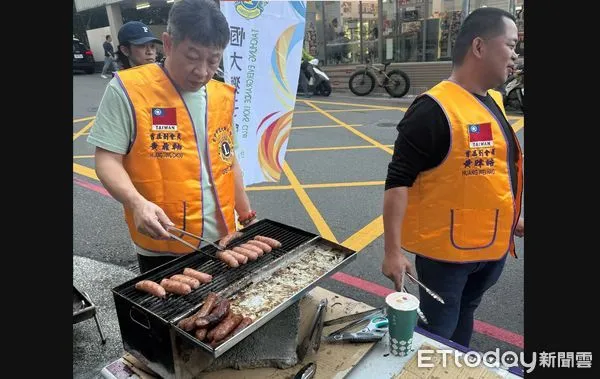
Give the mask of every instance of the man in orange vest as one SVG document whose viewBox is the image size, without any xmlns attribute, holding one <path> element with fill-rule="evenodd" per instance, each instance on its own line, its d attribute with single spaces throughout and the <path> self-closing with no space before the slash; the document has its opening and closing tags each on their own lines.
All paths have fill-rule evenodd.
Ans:
<svg viewBox="0 0 600 379">
<path fill-rule="evenodd" d="M 118 72 L 106 88 L 88 141 L 96 146 L 95 160 L 97 176 L 113 197 L 123 204 L 126 219 L 142 273 L 194 250 L 170 238 L 168 228 L 174 226 L 213 241 L 234 232 L 236 228 L 234 209 L 242 226 L 251 223 L 256 217 L 244 189 L 241 170 L 234 154 L 232 123 L 235 87 L 211 79 L 218 68 L 225 48 L 229 42 L 229 25 L 216 3 L 210 0 L 183 0 L 173 4 L 169 14 L 167 30 L 162 36 L 166 59 L 163 66 L 148 64 Z M 198 241 L 179 235 L 198 247 Z"/>
<path fill-rule="evenodd" d="M 502 85 L 515 67 L 517 55 L 514 51 L 518 38 L 514 16 L 502 10 L 488 7 L 475 10 L 465 20 L 457 37 L 453 53 L 453 70 L 449 79 L 442 81 L 413 102 L 398 126 L 399 132 L 392 161 L 389 165 L 384 197 L 384 223 L 385 253 L 381 271 L 394 282 L 397 291 L 401 291 L 406 269 L 414 274 L 413 267 L 401 249 L 416 255 L 415 264 L 419 279 L 444 299 L 445 304 L 441 304 L 420 288 L 421 308 L 430 323 L 423 328 L 465 346 L 469 345 L 473 328 L 473 314 L 486 291 L 498 281 L 508 252 L 515 254 L 514 236 L 523 237 L 525 225 L 520 217 L 523 180 L 522 155 L 518 140 L 506 118 L 501 95 L 492 89 Z"/>
</svg>

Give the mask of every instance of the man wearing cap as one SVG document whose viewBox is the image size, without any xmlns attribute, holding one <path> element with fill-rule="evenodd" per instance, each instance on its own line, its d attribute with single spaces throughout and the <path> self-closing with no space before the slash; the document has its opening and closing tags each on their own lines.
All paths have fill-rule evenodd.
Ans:
<svg viewBox="0 0 600 379">
<path fill-rule="evenodd" d="M 149 27 L 143 23 L 138 21 L 129 21 L 120 28 L 118 35 L 119 43 L 117 54 L 122 69 L 125 69 L 145 64 L 156 62 L 157 49 L 156 44 L 162 45 L 162 41 L 154 36 Z"/>
<path fill-rule="evenodd" d="M 97 176 L 110 194 L 124 206 L 125 218 L 138 259 L 140 270 L 144 272 L 194 250 L 169 237 L 169 226 L 173 226 L 209 240 L 214 241 L 234 232 L 236 228 L 235 212 L 242 227 L 256 221 L 256 212 L 252 210 L 244 188 L 241 169 L 235 156 L 232 125 L 235 87 L 212 79 L 221 61 L 223 52 L 229 41 L 230 33 L 227 21 L 213 0 L 181 0 L 174 3 L 169 13 L 167 30 L 162 36 L 166 58 L 163 67 L 153 62 L 118 72 L 106 88 L 88 139 L 90 143 L 96 146 L 95 165 Z M 184 235 L 175 233 L 188 242 L 200 246 L 200 242 Z"/>
</svg>

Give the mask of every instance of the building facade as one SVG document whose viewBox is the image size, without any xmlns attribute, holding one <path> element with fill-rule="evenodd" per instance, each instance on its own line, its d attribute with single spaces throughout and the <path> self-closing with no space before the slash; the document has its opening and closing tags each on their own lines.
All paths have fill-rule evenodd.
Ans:
<svg viewBox="0 0 600 379">
<path fill-rule="evenodd" d="M 520 41 L 517 52 L 524 56 L 524 0 L 387 0 L 309 1 L 307 5 L 304 48 L 318 59 L 330 75 L 334 89 L 348 89 L 347 78 L 359 66 L 369 62 L 380 64 L 388 61 L 407 73 L 411 79 L 411 94 L 418 94 L 430 88 L 450 73 L 452 50 L 461 23 L 470 12 L 481 7 L 497 7 L 516 15 Z M 160 0 L 74 0 L 74 7 L 79 14 L 90 14 L 106 8 L 106 21 L 104 26 L 116 42 L 117 31 L 123 23 L 135 18 L 149 25 L 158 35 L 166 29 L 166 18 L 172 1 Z"/>
</svg>

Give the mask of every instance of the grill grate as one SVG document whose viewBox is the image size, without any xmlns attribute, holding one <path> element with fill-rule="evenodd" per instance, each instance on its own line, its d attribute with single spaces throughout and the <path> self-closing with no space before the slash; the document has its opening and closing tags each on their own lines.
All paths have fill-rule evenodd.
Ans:
<svg viewBox="0 0 600 379">
<path fill-rule="evenodd" d="M 211 260 L 199 253 L 193 253 L 165 264 L 165 268 L 155 273 L 145 274 L 116 288 L 116 292 L 128 298 L 135 303 L 162 318 L 166 320 L 171 320 L 183 313 L 192 309 L 200 304 L 209 292 L 220 292 L 236 282 L 242 278 L 257 272 L 270 263 L 317 236 L 311 233 L 269 220 L 263 220 L 244 229 L 244 235 L 232 243 L 229 248 L 242 244 L 258 235 L 274 238 L 281 242 L 282 246 L 264 255 L 255 261 L 251 261 L 237 268 L 231 268 L 221 261 Z M 183 271 L 186 266 L 212 275 L 213 279 L 210 283 L 202 285 L 187 296 L 170 295 L 164 300 L 134 289 L 135 284 L 143 278 L 159 283 L 162 279 Z M 205 252 L 214 256 L 217 248 L 209 245 L 201 249 Z"/>
</svg>

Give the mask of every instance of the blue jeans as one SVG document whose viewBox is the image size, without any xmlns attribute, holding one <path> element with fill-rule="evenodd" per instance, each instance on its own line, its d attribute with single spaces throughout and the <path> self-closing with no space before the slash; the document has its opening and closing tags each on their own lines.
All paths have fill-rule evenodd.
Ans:
<svg viewBox="0 0 600 379">
<path fill-rule="evenodd" d="M 110 57 L 105 57 L 104 63 L 102 71 L 102 75 L 107 75 L 110 68 L 111 72 L 115 70 L 115 63 L 114 58 Z"/>
<path fill-rule="evenodd" d="M 504 266 L 507 254 L 497 261 L 466 263 L 450 263 L 433 260 L 417 255 L 415 259 L 416 270 L 420 281 L 443 298 L 445 304 L 441 304 L 430 296 L 419 285 L 420 307 L 428 320 L 430 325 L 423 324 L 419 319 L 419 327 L 462 345 L 468 348 L 473 331 L 474 311 L 479 305 L 484 293 L 496 283 L 500 276 Z"/>
</svg>

